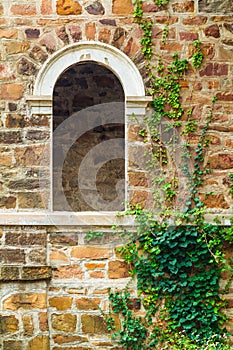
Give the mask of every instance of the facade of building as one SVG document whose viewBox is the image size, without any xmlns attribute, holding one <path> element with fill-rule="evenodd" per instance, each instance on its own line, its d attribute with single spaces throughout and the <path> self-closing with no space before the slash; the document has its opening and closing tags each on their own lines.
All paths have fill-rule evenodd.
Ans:
<svg viewBox="0 0 233 350">
<path fill-rule="evenodd" d="M 133 5 L 131 0 L 1 0 L 0 5 L 0 108 L 1 112 L 0 131 L 0 263 L 0 350 L 58 350 L 121 349 L 112 343 L 98 308 L 108 309 L 108 288 L 123 288 L 130 279 L 127 265 L 116 252 L 116 246 L 123 243 L 113 233 L 115 224 L 122 229 L 134 230 L 134 222 L 130 216 L 116 216 L 116 212 L 124 210 L 125 201 L 150 207 L 151 199 L 150 182 L 147 177 L 144 162 L 147 145 L 138 132 L 151 98 L 147 91 L 147 74 L 140 44 L 142 32 L 133 17 Z M 203 199 L 210 212 L 209 220 L 218 214 L 225 226 L 230 224 L 232 197 L 229 191 L 229 175 L 233 166 L 233 91 L 233 8 L 232 1 L 185 0 L 171 0 L 168 6 L 160 8 L 149 0 L 143 2 L 144 15 L 152 20 L 153 25 L 152 38 L 155 55 L 169 59 L 171 53 L 177 51 L 184 57 L 191 57 L 194 40 L 201 40 L 205 58 L 201 69 L 198 73 L 190 67 L 189 78 L 182 80 L 182 97 L 184 106 L 192 106 L 194 119 L 202 123 L 210 108 L 213 97 L 217 97 L 213 112 L 214 118 L 209 127 L 210 145 L 207 156 L 212 171 L 206 179 L 203 191 L 210 194 Z M 233 285 L 225 297 L 229 300 L 228 313 L 231 318 L 227 327 L 233 332 Z M 86 235 L 90 231 L 107 233 L 101 240 L 88 241 Z M 166 43 L 160 46 L 164 24 L 169 24 L 169 33 Z M 189 141 L 194 146 L 198 139 L 193 134 Z"/>
</svg>

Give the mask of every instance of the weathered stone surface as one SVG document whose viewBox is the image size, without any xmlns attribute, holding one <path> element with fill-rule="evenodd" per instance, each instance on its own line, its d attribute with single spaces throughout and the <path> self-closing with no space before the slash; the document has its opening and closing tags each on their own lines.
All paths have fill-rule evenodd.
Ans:
<svg viewBox="0 0 233 350">
<path fill-rule="evenodd" d="M 111 35 L 111 31 L 110 30 L 106 28 L 103 28 L 99 30 L 98 40 L 105 43 L 109 43 Z"/>
<path fill-rule="evenodd" d="M 114 260 L 116 261 L 111 261 L 109 262 L 108 273 L 108 277 L 111 279 L 125 278 L 130 277 L 129 270 L 130 267 L 126 262 L 118 260 Z"/>
<path fill-rule="evenodd" d="M 35 192 L 19 192 L 18 195 L 18 204 L 19 208 L 43 208 L 46 206 L 45 203 L 44 204 L 40 191 L 39 193 Z"/>
<path fill-rule="evenodd" d="M 16 198 L 12 196 L 8 196 L 10 197 L 1 197 L 0 200 L 0 208 L 5 209 L 3 208 L 7 209 L 11 209 L 16 207 Z"/>
<path fill-rule="evenodd" d="M 47 33 L 49 34 L 45 34 L 40 41 L 40 44 L 46 48 L 49 53 L 52 53 L 57 50 L 58 47 L 56 39 L 54 35 L 52 34 L 54 33 Z"/>
<path fill-rule="evenodd" d="M 15 29 L 0 29 L 0 38 L 15 39 L 16 39 L 18 35 L 18 31 Z"/>
<path fill-rule="evenodd" d="M 17 294 L 14 294 L 10 296 L 3 301 L 3 310 L 25 310 L 44 309 L 46 306 L 46 294 L 42 293 L 21 293 Z"/>
<path fill-rule="evenodd" d="M 131 0 L 113 0 L 112 12 L 115 14 L 124 15 L 128 15 L 132 13 L 133 13 L 133 5 Z"/>
<path fill-rule="evenodd" d="M 81 299 L 77 299 L 75 303 L 77 309 L 80 310 L 98 310 L 98 308 L 100 304 L 100 299 L 94 298 L 96 299 L 88 298 L 79 298 Z"/>
<path fill-rule="evenodd" d="M 191 41 L 197 40 L 199 36 L 199 34 L 194 32 L 181 32 L 179 33 L 180 39 L 180 40 L 184 40 Z"/>
<path fill-rule="evenodd" d="M 9 281 L 18 280 L 19 278 L 20 272 L 19 274 L 19 269 L 18 267 L 10 266 L 3 266 L 2 265 L 1 270 L 0 280 L 5 281 Z"/>
<path fill-rule="evenodd" d="M 95 39 L 96 31 L 96 27 L 95 23 L 87 23 L 85 27 L 85 32 L 86 38 L 90 40 L 94 40 Z"/>
<path fill-rule="evenodd" d="M 198 2 L 199 10 L 199 11 L 216 14 L 218 12 L 222 14 L 223 13 L 229 13 L 233 12 L 233 4 L 231 0 L 201 0 Z"/>
<path fill-rule="evenodd" d="M 10 9 L 12 14 L 19 15 L 23 15 L 31 16 L 36 15 L 36 5 L 32 3 L 33 4 L 28 4 L 25 3 L 21 4 L 13 4 Z"/>
<path fill-rule="evenodd" d="M 29 54 L 29 56 L 37 61 L 41 62 L 41 63 L 45 62 L 45 61 L 48 57 L 47 53 L 46 53 L 38 46 L 34 46 Z"/>
<path fill-rule="evenodd" d="M 54 270 L 54 276 L 55 278 L 74 279 L 74 278 L 81 279 L 83 278 L 83 274 L 82 269 L 80 266 L 61 266 Z"/>
<path fill-rule="evenodd" d="M 233 101 L 233 93 L 231 92 L 219 92 L 216 94 L 216 98 L 217 97 L 219 101 L 231 101 L 229 102 Z"/>
<path fill-rule="evenodd" d="M 201 193 L 200 198 L 206 206 L 208 208 L 216 208 L 227 209 L 230 207 L 226 200 L 223 194 L 210 194 L 206 195 Z"/>
<path fill-rule="evenodd" d="M 93 3 L 86 7 L 85 6 L 86 11 L 90 14 L 97 15 L 103 15 L 105 12 L 105 10 L 102 4 L 98 1 L 94 1 Z"/>
<path fill-rule="evenodd" d="M 164 6 L 159 6 L 155 4 L 147 4 L 143 3 L 142 8 L 143 12 L 156 12 L 165 10 L 168 7 Z"/>
<path fill-rule="evenodd" d="M 209 156 L 208 160 L 210 168 L 215 169 L 231 169 L 233 166 L 233 154 L 221 153 L 220 154 L 216 154 Z"/>
<path fill-rule="evenodd" d="M 14 153 L 17 164 L 25 165 L 26 166 L 36 166 L 44 164 L 46 164 L 48 160 L 46 160 L 48 156 L 45 146 L 41 145 L 37 146 L 26 146 L 18 148 L 16 148 Z"/>
<path fill-rule="evenodd" d="M 105 322 L 104 321 L 103 317 L 97 315 L 93 315 L 83 314 L 81 317 L 82 327 L 82 331 L 85 333 L 107 333 L 107 326 Z M 118 317 L 114 315 L 113 316 L 115 324 L 116 330 L 119 330 L 120 328 L 120 321 Z"/>
<path fill-rule="evenodd" d="M 53 335 L 53 339 L 55 343 L 60 344 L 64 344 L 76 342 L 87 342 L 88 340 L 88 338 L 83 336 L 75 335 L 64 335 L 60 334 L 62 335 Z"/>
<path fill-rule="evenodd" d="M 76 246 L 78 245 L 79 237 L 78 233 L 70 233 L 66 235 L 67 234 L 54 233 L 56 234 L 50 234 L 49 239 L 51 244 L 57 245 L 72 246 Z"/>
<path fill-rule="evenodd" d="M 66 30 L 64 26 L 56 30 L 56 33 L 59 39 L 61 39 L 64 43 L 65 44 L 69 44 L 69 38 L 66 32 Z"/>
<path fill-rule="evenodd" d="M 52 251 L 50 254 L 50 261 L 52 265 L 60 264 L 65 262 L 68 263 L 69 261 L 68 257 L 67 256 L 64 252 L 60 250 L 55 250 L 57 251 Z"/>
<path fill-rule="evenodd" d="M 8 54 L 15 54 L 22 53 L 26 52 L 29 48 L 30 44 L 27 42 L 10 42 L 6 44 L 6 50 Z"/>
<path fill-rule="evenodd" d="M 127 33 L 123 28 L 119 27 L 117 28 L 116 29 L 114 33 L 113 40 L 113 45 L 118 48 L 120 48 L 122 45 L 126 37 Z"/>
<path fill-rule="evenodd" d="M 200 75 L 201 77 L 206 76 L 218 76 L 227 75 L 228 73 L 228 66 L 227 64 L 213 63 L 208 63 L 205 68 L 201 71 L 200 70 Z"/>
<path fill-rule="evenodd" d="M 52 328 L 58 331 L 69 332 L 74 332 L 76 328 L 77 316 L 73 314 L 69 313 L 65 313 L 67 314 L 52 314 Z"/>
<path fill-rule="evenodd" d="M 111 255 L 110 248 L 91 246 L 79 246 L 72 248 L 71 255 L 73 258 L 82 259 L 105 259 L 110 257 Z"/>
<path fill-rule="evenodd" d="M 10 154 L 0 154 L 0 166 L 7 166 L 9 167 L 12 163 L 12 155 Z"/>
<path fill-rule="evenodd" d="M 143 187 L 149 187 L 149 181 L 147 175 L 143 172 L 130 172 L 128 173 L 129 179 L 129 183 L 130 185 L 138 187 L 138 186 Z"/>
<path fill-rule="evenodd" d="M 49 341 L 49 337 L 46 335 L 40 335 L 38 336 L 37 336 L 31 340 L 30 340 L 26 349 L 27 350 L 49 350 L 50 348 Z"/>
<path fill-rule="evenodd" d="M 52 275 L 51 267 L 45 266 L 42 267 L 38 266 L 33 266 L 31 267 L 23 267 L 22 272 L 22 279 L 30 281 L 31 280 L 38 280 L 51 279 Z"/>
<path fill-rule="evenodd" d="M 57 9 L 57 13 L 60 15 L 80 15 L 82 12 L 82 8 L 78 1 L 74 0 L 58 0 L 56 4 Z"/>
<path fill-rule="evenodd" d="M 47 312 L 40 312 L 38 315 L 39 323 L 39 327 L 40 331 L 49 331 L 48 320 L 48 316 Z"/>
<path fill-rule="evenodd" d="M 105 25 L 116 26 L 116 22 L 115 19 L 103 19 L 99 21 L 101 24 Z"/>
<path fill-rule="evenodd" d="M 80 40 L 81 40 L 82 36 L 82 31 L 80 27 L 81 26 L 73 25 L 69 27 L 69 31 L 72 38 L 74 42 L 76 42 Z"/>
<path fill-rule="evenodd" d="M 40 10 L 42 15 L 49 15 L 53 13 L 53 11 L 52 0 L 42 0 L 41 6 Z"/>
<path fill-rule="evenodd" d="M 11 84 L 4 84 L 1 86 L 0 93 L 0 98 L 3 100 L 18 100 L 21 98 L 22 98 L 24 92 L 24 88 L 22 84 L 19 84 L 13 83 Z"/>
<path fill-rule="evenodd" d="M 184 2 L 178 3 L 174 3 L 172 6 L 174 12 L 182 13 L 189 12 L 194 12 L 194 1 L 186 1 Z"/>
<path fill-rule="evenodd" d="M 31 315 L 24 315 L 22 316 L 23 328 L 24 332 L 23 330 L 24 337 L 25 336 L 33 335 L 34 331 L 34 327 L 33 318 Z"/>
<path fill-rule="evenodd" d="M 9 333 L 13 333 L 19 330 L 19 320 L 15 317 L 17 316 L 12 315 L 10 316 L 6 316 L 0 315 L 0 334 L 6 335 L 4 334 Z"/>
<path fill-rule="evenodd" d="M 35 28 L 33 29 L 34 28 L 29 28 L 25 30 L 26 37 L 29 39 L 35 39 L 39 37 L 40 35 L 40 30 Z"/>
<path fill-rule="evenodd" d="M 3 350 L 23 350 L 23 345 L 22 341 L 16 340 L 5 340 L 7 341 L 3 341 Z"/>
<path fill-rule="evenodd" d="M 214 24 L 210 26 L 206 28 L 205 28 L 204 32 L 207 37 L 212 36 L 210 37 L 218 38 L 220 37 L 220 33 L 219 26 L 215 24 Z"/>
<path fill-rule="evenodd" d="M 71 308 L 72 302 L 72 298 L 70 297 L 63 296 L 59 297 L 53 297 L 49 299 L 49 304 L 50 306 L 55 308 L 60 311 L 63 311 Z"/>
</svg>

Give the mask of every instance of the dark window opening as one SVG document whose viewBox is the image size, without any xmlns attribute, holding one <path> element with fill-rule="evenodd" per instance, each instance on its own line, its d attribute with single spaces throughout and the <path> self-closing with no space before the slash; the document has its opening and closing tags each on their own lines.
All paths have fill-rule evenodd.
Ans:
<svg viewBox="0 0 233 350">
<path fill-rule="evenodd" d="M 62 73 L 55 84 L 53 98 L 53 210 L 58 211 L 118 211 L 124 209 L 125 181 L 125 152 L 124 148 L 125 126 L 124 93 L 119 79 L 107 68 L 94 62 L 82 62 L 72 66 Z M 76 131 L 78 137 L 73 140 Z M 84 125 L 80 124 L 83 119 Z"/>
</svg>

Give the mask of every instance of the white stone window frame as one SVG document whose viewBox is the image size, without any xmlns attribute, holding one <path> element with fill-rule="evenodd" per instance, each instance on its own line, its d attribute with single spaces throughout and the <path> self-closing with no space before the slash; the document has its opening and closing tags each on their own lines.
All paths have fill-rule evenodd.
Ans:
<svg viewBox="0 0 233 350">
<path fill-rule="evenodd" d="M 128 119 L 134 114 L 139 117 L 145 115 L 147 105 L 151 101 L 151 97 L 145 95 L 145 89 L 142 77 L 136 66 L 128 56 L 118 49 L 105 43 L 93 41 L 85 41 L 72 44 L 61 49 L 54 53 L 43 65 L 36 78 L 32 95 L 26 97 L 30 114 L 40 116 L 44 115 L 53 117 L 53 91 L 57 80 L 64 71 L 71 66 L 80 62 L 93 61 L 102 65 L 113 72 L 119 80 L 122 86 L 125 97 L 125 125 L 127 129 Z M 0 217 L 0 224 L 5 225 L 48 225 L 69 226 L 78 225 L 83 226 L 96 225 L 111 226 L 115 224 L 134 225 L 133 219 L 126 215 L 120 217 L 116 216 L 117 212 L 102 212 L 98 211 L 86 212 L 75 212 L 53 211 L 52 206 L 52 177 L 53 173 L 52 164 L 52 148 L 53 144 L 52 135 L 52 122 L 50 143 L 51 147 L 50 158 L 50 204 L 48 209 L 37 211 L 25 211 L 15 212 L 4 211 Z M 127 136 L 127 132 L 125 132 L 125 148 L 126 168 L 125 177 L 126 185 L 126 194 L 128 181 L 127 174 L 128 161 L 127 156 L 127 147 L 128 143 Z"/>
</svg>

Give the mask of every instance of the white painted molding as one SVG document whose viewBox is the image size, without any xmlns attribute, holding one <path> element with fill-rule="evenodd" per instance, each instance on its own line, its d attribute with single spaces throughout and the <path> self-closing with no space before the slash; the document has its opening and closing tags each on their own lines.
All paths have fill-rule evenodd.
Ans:
<svg viewBox="0 0 233 350">
<path fill-rule="evenodd" d="M 121 83 L 125 94 L 125 96 L 145 96 L 145 91 L 144 84 L 141 76 L 137 68 L 128 56 L 118 49 L 105 43 L 93 41 L 84 41 L 78 43 L 72 44 L 59 50 L 49 57 L 49 59 L 45 62 L 36 79 L 34 89 L 33 95 L 43 95 L 52 96 L 55 84 L 61 73 L 74 64 L 85 61 L 93 61 L 101 64 L 113 72 L 117 76 Z"/>
</svg>

